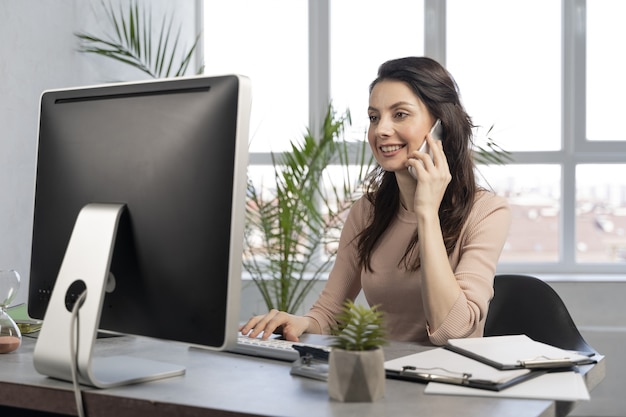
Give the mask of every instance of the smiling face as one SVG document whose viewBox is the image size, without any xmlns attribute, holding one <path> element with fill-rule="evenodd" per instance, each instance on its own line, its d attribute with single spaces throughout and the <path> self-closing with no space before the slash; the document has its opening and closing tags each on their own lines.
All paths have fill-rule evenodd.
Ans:
<svg viewBox="0 0 626 417">
<path fill-rule="evenodd" d="M 374 156 L 383 169 L 387 171 L 404 172 L 409 175 L 405 165 L 410 153 L 420 148 L 434 121 L 430 113 L 425 105 L 404 82 L 393 80 L 384 80 L 377 83 L 373 88 L 370 95 L 368 113 L 370 121 L 368 132 L 368 140 Z"/>
</svg>

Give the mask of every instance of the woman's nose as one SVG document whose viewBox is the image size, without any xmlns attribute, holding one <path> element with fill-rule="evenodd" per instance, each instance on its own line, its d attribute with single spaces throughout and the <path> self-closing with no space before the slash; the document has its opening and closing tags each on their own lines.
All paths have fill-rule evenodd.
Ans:
<svg viewBox="0 0 626 417">
<path fill-rule="evenodd" d="M 393 126 L 390 119 L 386 117 L 381 117 L 376 127 L 376 131 L 377 135 L 382 136 L 389 136 L 392 134 L 393 130 Z"/>
</svg>

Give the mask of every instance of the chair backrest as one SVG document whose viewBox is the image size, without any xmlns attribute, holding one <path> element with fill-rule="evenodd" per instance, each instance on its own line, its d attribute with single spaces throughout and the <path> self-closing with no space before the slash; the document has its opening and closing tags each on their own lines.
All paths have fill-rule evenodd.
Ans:
<svg viewBox="0 0 626 417">
<path fill-rule="evenodd" d="M 524 334 L 537 341 L 549 344 L 564 349 L 592 353 L 597 353 L 582 337 L 563 301 L 553 288 L 545 282 L 535 277 L 523 275 L 497 275 L 494 280 L 494 297 L 491 302 L 486 320 L 484 335 L 488 336 Z"/>
</svg>

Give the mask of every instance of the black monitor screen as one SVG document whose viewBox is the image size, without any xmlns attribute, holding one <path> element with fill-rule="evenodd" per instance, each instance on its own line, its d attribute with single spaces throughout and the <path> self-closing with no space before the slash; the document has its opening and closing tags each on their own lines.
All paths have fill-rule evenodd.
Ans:
<svg viewBox="0 0 626 417">
<path fill-rule="evenodd" d="M 239 311 L 239 287 L 244 215 L 249 106 L 249 85 L 244 76 L 196 77 L 49 91 L 43 93 L 41 99 L 38 154 L 28 310 L 31 317 L 43 319 L 75 221 L 81 209 L 89 203 L 123 203 L 125 207 L 118 228 L 111 265 L 112 280 L 108 283 L 100 324 L 101 329 L 186 342 L 205 346 L 222 347 L 229 333 L 235 337 Z M 67 294 L 70 299 L 79 294 Z"/>
</svg>

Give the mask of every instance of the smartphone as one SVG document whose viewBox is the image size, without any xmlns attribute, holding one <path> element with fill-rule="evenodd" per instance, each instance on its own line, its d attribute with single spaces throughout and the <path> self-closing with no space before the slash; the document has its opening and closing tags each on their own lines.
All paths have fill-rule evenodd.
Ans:
<svg viewBox="0 0 626 417">
<path fill-rule="evenodd" d="M 442 140 L 442 127 L 441 120 L 437 119 L 433 125 L 429 133 L 433 139 L 438 140 Z M 432 158 L 433 156 L 429 146 L 425 139 L 423 143 L 419 150 L 420 152 L 424 152 L 429 154 Z M 416 179 L 417 178 L 411 166 L 409 166 L 408 170 L 412 176 Z"/>
</svg>

